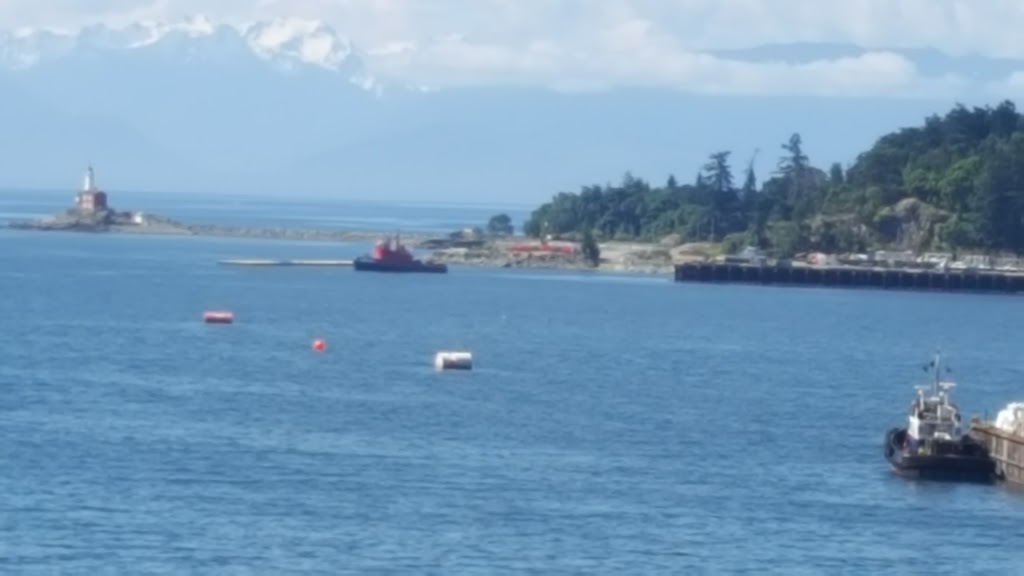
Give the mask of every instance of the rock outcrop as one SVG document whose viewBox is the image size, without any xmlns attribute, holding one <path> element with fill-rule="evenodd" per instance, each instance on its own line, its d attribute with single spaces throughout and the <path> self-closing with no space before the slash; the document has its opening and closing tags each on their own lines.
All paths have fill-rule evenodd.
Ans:
<svg viewBox="0 0 1024 576">
<path fill-rule="evenodd" d="M 925 251 L 936 243 L 939 227 L 951 217 L 949 213 L 915 198 L 906 198 L 896 204 L 880 211 L 875 220 L 877 233 L 883 241 L 897 249 L 910 250 L 916 252 Z"/>
</svg>

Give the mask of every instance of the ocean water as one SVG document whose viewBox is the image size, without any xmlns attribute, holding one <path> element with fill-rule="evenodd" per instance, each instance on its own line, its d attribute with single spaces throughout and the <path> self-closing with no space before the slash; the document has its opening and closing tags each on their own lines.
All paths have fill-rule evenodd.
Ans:
<svg viewBox="0 0 1024 576">
<path fill-rule="evenodd" d="M 0 231 L 0 574 L 1000 574 L 1024 574 L 1024 494 L 1004 487 L 914 482 L 892 476 L 880 447 L 886 428 L 902 423 L 923 363 L 941 346 L 960 384 L 955 397 L 966 412 L 992 414 L 1007 402 L 1024 399 L 1019 297 L 672 284 L 666 277 L 452 268 L 450 275 L 390 276 L 335 269 L 222 267 L 215 261 L 231 257 L 343 257 L 366 249 L 360 245 Z M 359 219 L 396 218 L 423 229 L 442 229 L 471 218 L 466 212 L 407 207 L 365 209 Z M 472 350 L 477 365 L 471 373 L 436 373 L 430 365 L 435 351 L 463 347 Z M 215 307 L 235 311 L 234 326 L 203 325 L 200 313 Z M 323 204 L 309 221 L 352 219 L 344 203 Z M 37 203 L 8 201 L 5 210 L 19 215 L 41 209 Z M 253 218 L 253 226 L 280 216 L 279 206 Z M 326 340 L 326 352 L 311 351 L 314 338 Z"/>
</svg>

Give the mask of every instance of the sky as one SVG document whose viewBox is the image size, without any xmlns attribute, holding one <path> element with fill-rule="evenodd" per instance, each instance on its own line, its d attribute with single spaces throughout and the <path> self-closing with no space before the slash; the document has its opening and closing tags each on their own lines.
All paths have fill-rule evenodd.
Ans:
<svg viewBox="0 0 1024 576">
<path fill-rule="evenodd" d="M 246 46 L 277 67 L 336 66 L 334 74 L 284 74 L 265 99 L 288 96 L 289 112 L 259 118 L 280 136 L 272 141 L 236 133 L 239 126 L 253 129 L 244 105 L 228 112 L 214 104 L 198 111 L 175 99 L 155 121 L 146 100 L 100 98 L 87 112 L 115 118 L 122 133 L 101 150 L 79 151 L 80 143 L 62 142 L 66 164 L 86 155 L 117 167 L 120 185 L 142 189 L 188 189 L 228 180 L 245 190 L 278 176 L 289 187 L 296 172 L 326 190 L 342 171 L 351 182 L 355 176 L 333 164 L 340 156 L 383 189 L 416 191 L 418 184 L 393 176 L 392 163 L 428 164 L 435 173 L 460 172 L 463 181 L 444 176 L 445 195 L 475 198 L 484 178 L 503 183 L 488 194 L 545 196 L 554 190 L 617 177 L 626 169 L 651 178 L 670 173 L 686 174 L 716 149 L 770 150 L 795 130 L 803 134 L 816 162 L 850 162 L 882 134 L 951 108 L 957 102 L 981 106 L 1024 95 L 1024 0 L 0 0 L 0 81 L 23 90 L 22 108 L 8 107 L 9 118 L 48 121 L 63 138 L 66 122 L 28 95 L 40 93 L 72 119 L 87 102 L 59 83 L 70 82 L 66 73 L 32 75 L 31 67 L 75 50 L 139 48 L 140 58 L 152 58 L 154 75 L 182 73 L 191 50 L 223 51 L 228 62 L 251 62 Z M 48 142 L 35 152 L 19 148 L 26 163 L 4 173 L 10 182 L 41 183 L 55 152 Z M 609 91 L 586 98 L 565 98 L 540 90 L 449 90 L 448 96 L 410 95 L 407 88 L 524 87 L 570 92 Z M 180 183 L 156 172 L 167 153 L 192 164 Z M 271 67 L 239 67 L 238 80 L 261 81 Z M 103 71 L 106 83 L 126 82 L 123 69 L 114 64 Z M 107 26 L 73 39 L 55 37 L 46 30 L 69 34 L 95 24 Z M 253 156 L 268 162 L 266 177 L 248 173 Z M 235 84 L 226 82 L 203 88 L 230 99 Z M 387 158 L 373 151 L 383 134 L 394 139 Z M 204 146 L 197 146 L 191 126 L 204 126 Z M 912 52 L 916 49 L 935 50 L 962 61 Z M 235 150 L 231 165 L 218 154 L 223 149 Z M 516 160 L 494 151 L 507 145 Z M 442 154 L 454 164 L 438 168 Z M 532 170 L 510 170 L 518 162 Z M 800 43 L 830 45 L 793 48 Z"/>
<path fill-rule="evenodd" d="M 142 20 L 178 21 L 201 13 L 215 22 L 236 23 L 283 17 L 320 20 L 354 43 L 374 77 L 436 87 L 497 84 L 542 85 L 568 91 L 600 89 L 615 86 L 672 87 L 721 94 L 804 94 L 832 96 L 952 97 L 965 91 L 982 89 L 993 94 L 1024 89 L 1024 73 L 980 88 L 952 74 L 926 75 L 904 56 L 891 50 L 897 48 L 934 48 L 953 55 L 973 54 L 990 57 L 1024 58 L 1024 0 L 270 0 L 3 0 L 0 4 L 0 27 L 11 29 L 23 27 L 73 28 L 96 22 L 119 25 Z M 795 42 L 853 43 L 868 50 L 859 56 L 802 63 L 754 63 L 715 57 L 707 51 Z"/>
</svg>

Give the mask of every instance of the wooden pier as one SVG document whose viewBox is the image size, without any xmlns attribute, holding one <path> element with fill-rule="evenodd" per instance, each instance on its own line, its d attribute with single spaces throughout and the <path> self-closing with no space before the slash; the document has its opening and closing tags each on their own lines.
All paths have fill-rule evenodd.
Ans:
<svg viewBox="0 0 1024 576">
<path fill-rule="evenodd" d="M 677 282 L 721 283 L 737 283 L 767 285 L 850 288 L 989 293 L 1013 293 L 1024 292 L 1024 274 L 993 271 L 944 270 L 921 270 L 890 268 L 873 268 L 850 266 L 802 266 L 757 265 L 713 262 L 693 262 L 674 265 L 674 279 Z"/>
<path fill-rule="evenodd" d="M 247 266 L 308 266 L 331 267 L 349 267 L 353 266 L 353 260 L 288 260 L 255 259 L 231 259 L 218 261 L 222 265 Z"/>
<path fill-rule="evenodd" d="M 1007 432 L 990 423 L 975 419 L 970 422 L 969 435 L 984 445 L 987 449 L 990 456 L 996 463 L 996 472 L 1000 479 L 1018 486 L 1024 487 L 1024 437 Z"/>
</svg>

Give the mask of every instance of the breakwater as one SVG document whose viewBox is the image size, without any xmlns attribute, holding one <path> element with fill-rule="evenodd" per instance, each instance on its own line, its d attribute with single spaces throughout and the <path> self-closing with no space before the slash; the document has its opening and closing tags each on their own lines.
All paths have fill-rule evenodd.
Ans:
<svg viewBox="0 0 1024 576">
<path fill-rule="evenodd" d="M 297 266 L 320 267 L 349 267 L 353 266 L 353 260 L 313 260 L 309 259 L 289 260 L 259 259 L 230 259 L 218 261 L 219 265 L 242 266 Z"/>
<path fill-rule="evenodd" d="M 7 227 L 22 230 L 159 235 L 212 236 L 219 237 L 307 241 L 344 242 L 364 242 L 377 240 L 382 236 L 382 232 L 372 231 L 236 226 L 228 226 L 209 224 L 183 224 L 167 219 L 149 216 L 141 223 L 124 222 L 120 221 L 112 223 L 103 220 L 69 219 L 58 218 L 50 220 L 8 222 Z M 402 233 L 403 239 L 410 242 L 421 242 L 437 236 L 420 233 Z"/>
<path fill-rule="evenodd" d="M 520 253 L 508 248 L 528 240 L 522 238 L 468 241 L 452 240 L 448 234 L 404 231 L 400 235 L 404 243 L 418 249 L 431 251 L 430 259 L 450 265 L 495 268 L 518 268 L 572 270 L 593 270 L 607 272 L 671 275 L 671 261 L 667 253 L 661 258 L 651 258 L 649 245 L 611 243 L 601 244 L 602 256 L 601 265 L 596 269 L 576 255 Z M 7 227 L 20 230 L 91 233 L 194 236 L 277 240 L 367 243 L 379 240 L 385 235 L 382 231 L 239 226 L 229 226 L 214 224 L 186 224 L 155 215 L 147 215 L 137 220 L 130 215 L 113 218 L 102 218 L 70 212 L 50 219 L 8 222 Z M 351 266 L 351 260 L 316 261 L 255 259 L 219 262 L 223 265 L 240 266 Z"/>
<path fill-rule="evenodd" d="M 747 264 L 706 262 L 694 262 L 675 265 L 674 278 L 675 282 L 736 283 L 766 285 L 886 289 L 901 290 L 993 293 L 1013 293 L 1024 292 L 1024 274 L 993 271 L 945 270 L 917 270 L 884 268 L 751 265 Z"/>
<path fill-rule="evenodd" d="M 240 238 L 253 238 L 283 240 L 344 242 L 348 241 L 371 241 L 380 239 L 383 233 L 376 231 L 365 231 L 293 228 L 275 227 L 255 227 L 208 225 L 185 225 L 188 234 L 199 236 L 214 236 Z M 416 242 L 428 239 L 429 235 L 403 233 L 402 238 L 410 242 Z"/>
</svg>

